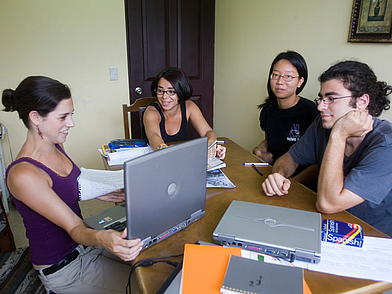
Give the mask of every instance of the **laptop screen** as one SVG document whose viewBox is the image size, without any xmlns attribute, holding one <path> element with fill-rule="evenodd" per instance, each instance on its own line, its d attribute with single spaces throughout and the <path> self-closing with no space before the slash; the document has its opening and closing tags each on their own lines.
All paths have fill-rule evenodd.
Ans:
<svg viewBox="0 0 392 294">
<path fill-rule="evenodd" d="M 140 238 L 147 247 L 163 240 L 200 218 L 204 215 L 206 191 L 207 157 L 207 137 L 202 137 L 147 154 L 124 163 L 124 180 L 126 203 L 128 239 Z"/>
</svg>

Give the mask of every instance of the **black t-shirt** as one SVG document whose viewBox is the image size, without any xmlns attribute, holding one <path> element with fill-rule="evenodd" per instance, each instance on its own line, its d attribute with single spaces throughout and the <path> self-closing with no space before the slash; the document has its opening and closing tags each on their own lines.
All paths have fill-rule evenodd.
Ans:
<svg viewBox="0 0 392 294">
<path fill-rule="evenodd" d="M 289 148 L 303 136 L 306 130 L 311 124 L 317 116 L 319 112 L 315 103 L 307 99 L 301 97 L 297 104 L 288 109 L 280 109 L 277 104 L 277 102 L 272 102 L 270 105 L 263 107 L 260 113 L 260 126 L 263 131 L 265 131 L 268 143 L 269 152 L 272 153 L 274 162 L 281 156 L 289 150 Z"/>
</svg>

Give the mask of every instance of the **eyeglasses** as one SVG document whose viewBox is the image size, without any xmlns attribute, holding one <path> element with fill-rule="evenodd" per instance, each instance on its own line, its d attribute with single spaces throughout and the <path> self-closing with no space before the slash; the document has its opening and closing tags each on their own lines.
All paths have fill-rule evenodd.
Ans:
<svg viewBox="0 0 392 294">
<path fill-rule="evenodd" d="M 291 75 L 280 75 L 276 73 L 272 73 L 270 76 L 270 79 L 273 80 L 277 80 L 281 77 L 282 77 L 284 81 L 289 82 L 291 82 L 294 78 L 298 78 L 300 76 L 294 77 Z"/>
<path fill-rule="evenodd" d="M 161 96 L 165 95 L 163 94 L 166 93 L 170 96 L 173 96 L 178 93 L 174 90 L 165 90 L 158 88 L 156 90 L 155 88 L 155 93 L 160 96 Z"/>
<path fill-rule="evenodd" d="M 314 102 L 318 105 L 322 100 L 324 104 L 330 104 L 334 103 L 334 100 L 339 99 L 353 97 L 352 95 L 348 96 L 334 97 L 329 96 L 323 97 L 321 97 L 314 99 Z"/>
</svg>

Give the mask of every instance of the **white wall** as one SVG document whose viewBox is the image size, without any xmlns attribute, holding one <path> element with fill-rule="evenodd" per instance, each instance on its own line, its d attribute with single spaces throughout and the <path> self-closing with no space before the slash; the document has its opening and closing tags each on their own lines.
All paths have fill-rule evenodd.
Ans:
<svg viewBox="0 0 392 294">
<path fill-rule="evenodd" d="M 351 43 L 347 42 L 352 5 L 352 1 L 330 0 L 298 0 L 294 1 L 282 0 L 267 1 L 253 0 L 216 0 L 215 98 L 215 123 L 214 128 L 218 135 L 230 137 L 250 151 L 265 137 L 259 126 L 257 105 L 264 101 L 267 94 L 266 88 L 268 71 L 272 61 L 278 53 L 290 49 L 300 52 L 306 60 L 309 68 L 309 80 L 301 95 L 312 100 L 317 97 L 319 89 L 317 79 L 320 74 L 336 61 L 349 58 L 354 58 L 367 63 L 372 67 L 379 79 L 384 80 L 392 85 L 392 44 L 358 43 Z M 392 111 L 387 111 L 381 117 L 392 121 Z"/>
<path fill-rule="evenodd" d="M 0 90 L 16 87 L 22 79 L 30 75 L 47 75 L 67 84 L 71 87 L 74 99 L 76 127 L 71 130 L 65 145 L 67 151 L 79 166 L 90 168 L 104 168 L 97 150 L 101 144 L 123 136 L 121 104 L 129 102 L 127 68 L 124 0 L 70 0 L 64 1 L 42 0 L 0 0 Z M 308 63 L 310 75 L 302 96 L 313 99 L 318 93 L 317 76 L 337 60 L 354 57 L 371 65 L 380 79 L 392 84 L 392 57 L 392 44 L 356 44 L 347 42 L 352 1 L 330 0 L 276 0 L 272 1 L 252 0 L 216 0 L 215 87 L 215 130 L 219 136 L 228 136 L 250 151 L 264 136 L 259 127 L 257 106 L 265 99 L 268 69 L 273 59 L 279 52 L 291 49 L 302 53 Z M 7 128 L 14 158 L 26 138 L 26 130 L 16 113 L 7 113 L 0 111 L 0 120 Z M 109 81 L 109 67 L 118 67 L 119 81 Z M 11 162 L 7 137 L 3 144 L 7 165 Z M 392 120 L 392 111 L 385 113 L 382 117 Z"/>
<path fill-rule="evenodd" d="M 124 0 L 70 0 L 64 1 L 42 0 L 0 0 L 0 7 L 0 90 L 7 88 L 14 88 L 28 75 L 43 75 L 51 77 L 69 85 L 73 95 L 75 111 L 74 119 L 76 127 L 71 130 L 65 146 L 68 153 L 78 165 L 88 168 L 104 168 L 98 150 L 101 144 L 109 142 L 113 138 L 123 137 L 122 104 L 129 102 L 126 49 Z M 8 113 L 0 111 L 0 121 L 7 127 L 13 158 L 17 154 L 26 137 L 26 129 L 16 113 Z M 118 67 L 118 81 L 109 81 L 109 67 Z M 3 142 L 6 164 L 11 163 L 7 137 Z"/>
</svg>

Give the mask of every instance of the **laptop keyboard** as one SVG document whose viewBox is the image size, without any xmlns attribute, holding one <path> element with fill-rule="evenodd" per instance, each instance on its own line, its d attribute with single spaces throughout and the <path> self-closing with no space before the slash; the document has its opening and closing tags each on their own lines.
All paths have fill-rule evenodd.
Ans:
<svg viewBox="0 0 392 294">
<path fill-rule="evenodd" d="M 121 221 L 123 222 L 117 221 L 119 222 L 116 222 L 104 228 L 107 230 L 111 230 L 109 229 L 115 230 L 121 232 L 126 228 L 126 221 Z"/>
</svg>

